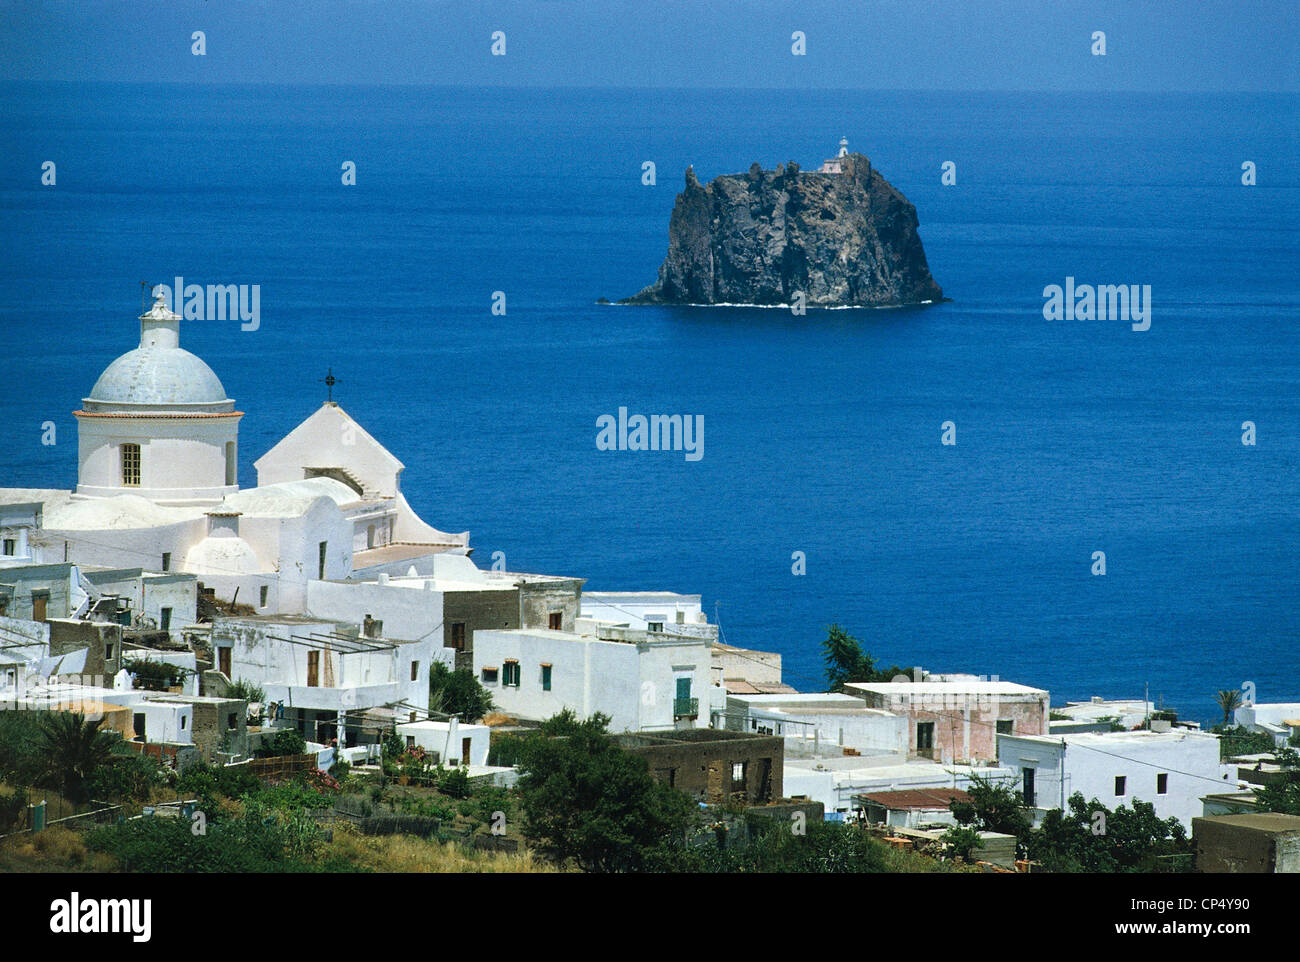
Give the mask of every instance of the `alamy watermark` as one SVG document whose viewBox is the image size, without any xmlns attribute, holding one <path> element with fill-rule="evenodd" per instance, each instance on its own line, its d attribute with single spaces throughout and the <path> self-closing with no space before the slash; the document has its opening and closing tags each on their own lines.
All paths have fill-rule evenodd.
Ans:
<svg viewBox="0 0 1300 962">
<path fill-rule="evenodd" d="M 1042 312 L 1045 320 L 1115 320 L 1132 321 L 1132 331 L 1147 331 L 1151 326 L 1151 285 L 1076 285 L 1074 277 L 1067 275 L 1064 286 L 1052 284 L 1045 287 L 1042 294 L 1045 300 Z"/>
<path fill-rule="evenodd" d="M 251 332 L 260 328 L 260 285 L 235 284 L 219 285 L 185 284 L 183 277 L 176 276 L 173 287 L 162 283 L 153 288 L 154 296 L 162 295 L 168 308 L 186 320 L 241 320 L 241 330 Z"/>
<path fill-rule="evenodd" d="M 604 451 L 684 451 L 686 461 L 700 461 L 703 456 L 703 415 L 628 415 L 627 407 L 619 407 L 617 417 L 606 413 L 596 418 L 596 426 L 600 429 L 596 438 L 596 449 Z"/>
</svg>

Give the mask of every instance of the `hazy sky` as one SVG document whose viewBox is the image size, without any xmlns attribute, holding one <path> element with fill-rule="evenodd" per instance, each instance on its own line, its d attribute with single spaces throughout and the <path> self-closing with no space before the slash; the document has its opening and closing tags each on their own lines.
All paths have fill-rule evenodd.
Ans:
<svg viewBox="0 0 1300 962">
<path fill-rule="evenodd" d="M 542 86 L 792 87 L 1038 90 L 1300 90 L 1300 0 L 801 0 L 515 0 L 423 0 L 0 0 L 0 76 L 13 79 L 306 83 L 374 83 Z M 192 55 L 190 35 L 197 29 L 206 33 L 207 56 Z M 807 55 L 791 54 L 791 34 L 798 29 L 806 35 Z M 506 56 L 490 55 L 491 33 L 506 33 Z M 1106 57 L 1091 55 L 1091 34 L 1106 32 Z"/>
</svg>

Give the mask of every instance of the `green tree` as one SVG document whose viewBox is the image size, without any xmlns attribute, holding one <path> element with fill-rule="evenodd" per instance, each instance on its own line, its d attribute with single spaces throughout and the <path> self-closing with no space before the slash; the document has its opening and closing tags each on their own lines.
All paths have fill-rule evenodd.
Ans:
<svg viewBox="0 0 1300 962">
<path fill-rule="evenodd" d="M 1221 760 L 1240 755 L 1263 754 L 1272 752 L 1276 746 L 1273 737 L 1267 733 L 1254 731 L 1243 726 L 1231 727 L 1221 725 L 1211 729 L 1212 733 L 1219 735 Z"/>
<path fill-rule="evenodd" d="M 1223 724 L 1226 728 L 1229 724 L 1233 713 L 1242 703 L 1242 694 L 1240 690 L 1226 689 L 1217 692 L 1215 696 L 1216 701 L 1223 713 Z"/>
<path fill-rule="evenodd" d="M 823 644 L 827 683 L 831 690 L 838 690 L 847 682 L 868 682 L 875 678 L 874 659 L 862 649 L 861 643 L 836 623 L 828 627 L 828 635 Z"/>
<path fill-rule="evenodd" d="M 971 798 L 969 802 L 955 800 L 949 804 L 958 824 L 979 830 L 1012 835 L 1016 837 L 1019 849 L 1023 850 L 1032 830 L 1032 820 L 1020 792 L 1006 783 L 972 774 L 967 791 Z"/>
<path fill-rule="evenodd" d="M 985 847 L 981 837 L 980 830 L 965 826 L 954 826 L 946 830 L 941 837 L 941 841 L 947 845 L 951 854 L 966 861 L 971 861 L 976 850 Z"/>
<path fill-rule="evenodd" d="M 431 711 L 460 716 L 469 721 L 477 721 L 493 709 L 492 695 L 481 686 L 471 670 L 466 668 L 451 670 L 442 662 L 434 662 L 430 669 L 430 698 L 429 707 Z"/>
<path fill-rule="evenodd" d="M 40 714 L 26 711 L 0 711 L 0 779 L 15 785 L 32 786 L 42 775 L 46 762 L 40 752 Z"/>
<path fill-rule="evenodd" d="M 87 800 L 86 784 L 99 767 L 109 764 L 121 736 L 101 728 L 103 718 L 89 721 L 80 713 L 46 713 L 39 721 L 39 751 L 45 762 L 41 782 L 54 788 L 71 801 L 79 802 Z"/>
<path fill-rule="evenodd" d="M 559 736 L 547 735 L 546 727 L 527 736 L 521 754 L 519 788 L 524 818 L 524 834 L 541 854 L 559 863 L 571 859 L 586 872 L 638 871 L 647 868 L 650 852 L 668 840 L 681 839 L 696 806 L 688 796 L 653 780 L 643 759 L 623 749 L 605 729 L 608 720 L 600 716 L 580 722 L 570 716 L 552 722 L 569 733 Z"/>
<path fill-rule="evenodd" d="M 1289 747 L 1278 750 L 1273 759 L 1281 768 L 1279 777 L 1257 790 L 1255 800 L 1260 810 L 1296 815 L 1300 815 L 1300 753 Z"/>
<path fill-rule="evenodd" d="M 295 729 L 278 729 L 268 738 L 264 738 L 261 746 L 255 753 L 257 757 L 273 757 L 306 754 L 306 741 L 302 734 Z"/>
<path fill-rule="evenodd" d="M 844 684 L 853 682 L 866 683 L 891 681 L 898 676 L 908 674 L 908 669 L 895 665 L 888 668 L 877 668 L 875 659 L 863 650 L 861 642 L 849 634 L 837 623 L 828 627 L 828 636 L 822 643 L 828 688 L 838 692 Z"/>
<path fill-rule="evenodd" d="M 1067 810 L 1055 809 L 1047 813 L 1040 828 L 1030 839 L 1030 855 L 1048 871 L 1106 873 L 1155 871 L 1160 856 L 1189 854 L 1190 848 L 1185 829 L 1176 818 L 1159 819 L 1150 803 L 1134 801 L 1132 808 L 1121 806 L 1111 812 L 1095 798 L 1088 802 L 1077 791 L 1067 801 Z"/>
</svg>

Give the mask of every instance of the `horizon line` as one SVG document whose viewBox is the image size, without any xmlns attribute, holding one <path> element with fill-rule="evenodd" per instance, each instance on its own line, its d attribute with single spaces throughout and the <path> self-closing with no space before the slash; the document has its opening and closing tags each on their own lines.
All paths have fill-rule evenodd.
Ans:
<svg viewBox="0 0 1300 962">
<path fill-rule="evenodd" d="M 257 80 L 150 80 L 6 77 L 0 83 L 43 85 L 110 85 L 212 87 L 239 87 L 412 88 L 458 90 L 506 90 L 661 91 L 708 92 L 750 91 L 767 92 L 934 93 L 1075 94 L 1233 94 L 1300 95 L 1300 89 L 1220 88 L 1102 89 L 1090 88 L 902 87 L 771 86 L 709 85 L 704 86 L 616 84 L 473 84 L 414 81 L 358 81 L 350 82 L 295 80 L 289 81 Z"/>
</svg>

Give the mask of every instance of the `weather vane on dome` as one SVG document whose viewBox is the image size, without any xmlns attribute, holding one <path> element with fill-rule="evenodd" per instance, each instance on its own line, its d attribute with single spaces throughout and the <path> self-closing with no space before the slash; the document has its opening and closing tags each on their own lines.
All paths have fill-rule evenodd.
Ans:
<svg viewBox="0 0 1300 962">
<path fill-rule="evenodd" d="M 321 382 L 327 385 L 329 391 L 328 396 L 327 403 L 333 403 L 332 396 L 333 389 L 336 384 L 341 383 L 341 380 L 336 378 L 332 373 L 332 368 L 328 369 L 327 377 Z"/>
</svg>

